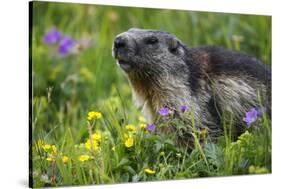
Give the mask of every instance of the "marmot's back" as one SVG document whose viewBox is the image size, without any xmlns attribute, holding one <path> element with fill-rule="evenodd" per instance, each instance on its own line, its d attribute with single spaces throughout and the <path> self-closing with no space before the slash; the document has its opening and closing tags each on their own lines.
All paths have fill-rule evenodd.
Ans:
<svg viewBox="0 0 281 189">
<path fill-rule="evenodd" d="M 204 47 L 196 48 L 195 52 L 198 51 L 204 53 L 208 56 L 208 59 L 210 66 L 209 74 L 215 74 L 219 75 L 222 74 L 237 75 L 235 76 L 242 75 L 246 75 L 250 77 L 254 78 L 262 82 L 266 85 L 271 85 L 271 72 L 269 68 L 264 64 L 260 61 L 254 57 L 243 53 L 227 50 L 221 47 L 211 46 Z"/>
</svg>

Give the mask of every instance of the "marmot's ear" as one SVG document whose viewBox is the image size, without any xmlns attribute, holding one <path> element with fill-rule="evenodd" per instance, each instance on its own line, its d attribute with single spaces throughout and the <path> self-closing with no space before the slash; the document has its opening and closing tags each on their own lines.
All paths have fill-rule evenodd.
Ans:
<svg viewBox="0 0 281 189">
<path fill-rule="evenodd" d="M 174 38 L 171 38 L 169 41 L 169 51 L 173 53 L 176 52 L 180 44 L 178 40 Z"/>
</svg>

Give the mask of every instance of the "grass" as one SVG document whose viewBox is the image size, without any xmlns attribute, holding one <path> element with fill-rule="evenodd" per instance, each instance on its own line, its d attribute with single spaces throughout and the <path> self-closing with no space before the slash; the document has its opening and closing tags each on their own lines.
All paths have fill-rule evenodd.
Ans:
<svg viewBox="0 0 281 189">
<path fill-rule="evenodd" d="M 32 122 L 31 126 L 32 138 L 30 149 L 32 153 L 32 168 L 30 172 L 33 179 L 33 187 L 113 183 L 192 178 L 197 177 L 222 176 L 261 173 L 271 173 L 271 120 L 264 114 L 236 141 L 231 140 L 227 128 L 225 133 L 216 143 L 212 143 L 207 136 L 193 129 L 193 136 L 196 144 L 192 151 L 176 144 L 176 136 L 172 134 L 149 132 L 142 128 L 140 124 L 146 124 L 144 120 L 139 121 L 140 110 L 136 109 L 131 99 L 131 92 L 127 81 L 120 69 L 116 65 L 111 55 L 111 45 L 115 36 L 131 27 L 151 28 L 169 31 L 177 36 L 189 46 L 194 47 L 202 45 L 218 45 L 227 48 L 244 52 L 255 56 L 267 64 L 271 64 L 271 18 L 264 16 L 254 16 L 200 12 L 132 8 L 88 5 L 57 3 L 35 2 L 33 6 L 32 39 L 32 74 L 31 72 L 33 90 L 32 99 Z M 90 45 L 66 56 L 60 56 L 57 51 L 57 45 L 45 45 L 42 39 L 45 33 L 49 31 L 52 27 L 56 27 L 59 31 L 77 40 L 83 38 L 90 41 Z M 89 111 L 101 112 L 102 117 L 88 122 L 87 115 Z M 175 123 L 179 129 L 185 125 L 178 119 L 171 118 L 169 122 Z M 87 142 L 91 134 L 101 135 L 101 139 L 94 139 Z M 191 110 L 182 114 L 195 121 Z M 132 123 L 136 131 L 128 131 L 125 126 Z M 156 127 L 166 126 L 162 123 L 155 123 Z M 227 122 L 223 125 L 226 129 L 231 123 Z"/>
</svg>

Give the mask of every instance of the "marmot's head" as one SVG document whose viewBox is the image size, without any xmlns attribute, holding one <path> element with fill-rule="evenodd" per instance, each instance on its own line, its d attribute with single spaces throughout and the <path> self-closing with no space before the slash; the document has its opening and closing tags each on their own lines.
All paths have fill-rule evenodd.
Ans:
<svg viewBox="0 0 281 189">
<path fill-rule="evenodd" d="M 187 87 L 190 70 L 189 61 L 190 57 L 190 50 L 178 39 L 173 35 L 163 31 L 132 28 L 126 32 L 119 34 L 116 38 L 113 45 L 113 56 L 117 59 L 117 63 L 125 72 L 133 89 L 133 96 L 137 105 L 143 107 L 144 114 L 149 121 L 153 120 L 160 108 L 165 106 L 172 107 L 178 107 L 185 103 L 185 98 L 189 92 Z"/>
<path fill-rule="evenodd" d="M 129 75 L 135 75 L 153 77 L 157 74 L 164 74 L 169 75 L 173 72 L 177 72 L 184 66 L 185 50 L 185 46 L 173 35 L 167 32 L 160 31 L 156 30 L 152 30 L 132 28 L 125 32 L 118 35 L 115 39 L 113 46 L 113 55 L 117 60 L 117 62 L 124 71 Z"/>
</svg>

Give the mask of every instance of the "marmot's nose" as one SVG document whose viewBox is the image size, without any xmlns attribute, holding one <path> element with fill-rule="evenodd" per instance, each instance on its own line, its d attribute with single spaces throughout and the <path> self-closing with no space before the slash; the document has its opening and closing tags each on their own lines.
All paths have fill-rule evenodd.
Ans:
<svg viewBox="0 0 281 189">
<path fill-rule="evenodd" d="M 124 37 L 120 36 L 116 38 L 114 42 L 115 49 L 116 48 L 121 48 L 126 46 L 126 39 Z"/>
</svg>

